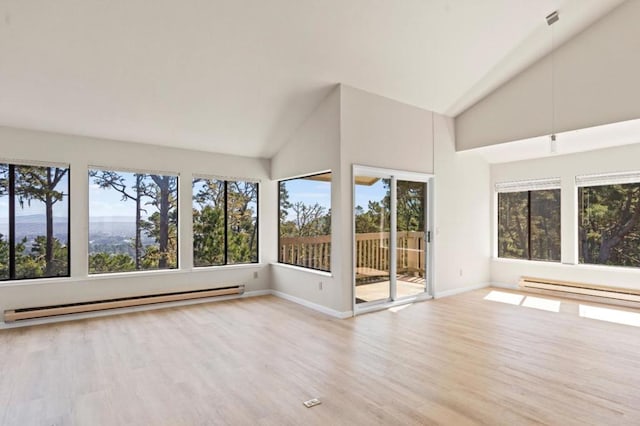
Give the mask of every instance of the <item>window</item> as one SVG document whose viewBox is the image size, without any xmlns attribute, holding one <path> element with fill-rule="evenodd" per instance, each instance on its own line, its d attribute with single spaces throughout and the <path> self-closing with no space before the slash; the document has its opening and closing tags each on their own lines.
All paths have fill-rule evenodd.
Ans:
<svg viewBox="0 0 640 426">
<path fill-rule="evenodd" d="M 330 271 L 331 234 L 331 173 L 329 172 L 279 182 L 279 262 L 287 264 L 325 271 Z"/>
<path fill-rule="evenodd" d="M 173 175 L 91 169 L 89 173 L 89 274 L 177 268 L 178 180 L 177 176 Z"/>
<path fill-rule="evenodd" d="M 69 277 L 69 167 L 39 166 L 8 164 L 0 164 L 0 280 L 10 280 L 55 277 Z"/>
<path fill-rule="evenodd" d="M 621 266 L 640 267 L 640 181 L 631 183 L 617 183 L 578 187 L 579 211 L 579 263 Z"/>
<path fill-rule="evenodd" d="M 193 244 L 194 266 L 200 267 L 235 264 L 258 263 L 258 183 L 243 181 L 230 181 L 202 178 L 195 178 L 193 182 Z"/>
<path fill-rule="evenodd" d="M 560 184 L 557 180 L 552 181 L 520 183 L 516 186 L 509 187 L 497 185 L 498 193 L 498 257 L 532 260 L 553 261 L 561 261 L 560 204 L 560 189 L 546 187 Z M 543 189 L 519 190 L 512 191 L 514 189 L 531 187 Z M 503 189 L 510 192 L 499 192 Z"/>
</svg>

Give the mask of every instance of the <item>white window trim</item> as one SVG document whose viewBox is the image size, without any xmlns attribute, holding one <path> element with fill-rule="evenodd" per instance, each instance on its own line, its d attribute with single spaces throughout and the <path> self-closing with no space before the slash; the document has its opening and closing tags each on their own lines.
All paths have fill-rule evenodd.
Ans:
<svg viewBox="0 0 640 426">
<path fill-rule="evenodd" d="M 577 187 L 600 186 L 621 184 L 640 183 L 640 171 L 630 171 L 628 172 L 604 173 L 584 175 L 579 175 L 575 177 L 575 182 Z"/>
<path fill-rule="evenodd" d="M 495 183 L 495 191 L 499 193 L 503 193 L 520 192 L 542 190 L 561 189 L 561 180 L 558 176 L 553 178 L 549 178 L 530 180 L 514 181 Z"/>
</svg>

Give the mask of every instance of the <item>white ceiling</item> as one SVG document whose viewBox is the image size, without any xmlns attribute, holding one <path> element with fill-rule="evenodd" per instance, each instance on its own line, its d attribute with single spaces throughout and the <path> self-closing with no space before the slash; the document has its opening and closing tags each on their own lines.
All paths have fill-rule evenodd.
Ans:
<svg viewBox="0 0 640 426">
<path fill-rule="evenodd" d="M 550 33 L 543 17 L 558 8 L 562 20 L 554 26 L 556 45 L 569 38 L 622 2 L 618 0 L 153 0 L 0 0 L 0 125 L 11 126 L 260 157 L 271 157 L 336 83 L 340 82 L 447 115 L 456 115 L 550 50 Z"/>
</svg>

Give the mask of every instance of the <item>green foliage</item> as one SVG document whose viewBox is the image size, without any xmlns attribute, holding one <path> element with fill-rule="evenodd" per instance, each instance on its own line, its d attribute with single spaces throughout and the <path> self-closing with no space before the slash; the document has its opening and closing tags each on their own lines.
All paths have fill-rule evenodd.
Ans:
<svg viewBox="0 0 640 426">
<path fill-rule="evenodd" d="M 89 256 L 89 272 L 93 274 L 96 273 L 123 272 L 134 271 L 136 267 L 133 258 L 127 254 L 120 253 L 116 254 L 100 253 L 94 253 Z"/>
<path fill-rule="evenodd" d="M 226 181 L 226 196 L 227 210 L 225 214 L 225 182 L 218 180 L 197 180 L 199 190 L 194 194 L 193 198 L 195 206 L 193 211 L 194 265 L 199 266 L 225 265 L 225 218 L 227 225 L 227 244 L 226 263 L 231 264 L 257 262 L 258 251 L 257 226 L 257 196 L 258 186 L 254 183 L 239 181 Z"/>
<path fill-rule="evenodd" d="M 640 267 L 640 183 L 632 184 L 609 185 L 579 188 L 579 254 L 581 263 Z"/>
<path fill-rule="evenodd" d="M 224 265 L 224 212 L 222 208 L 205 205 L 201 210 L 193 209 L 193 228 L 194 250 L 194 266 L 199 267 L 205 266 Z"/>
<path fill-rule="evenodd" d="M 257 210 L 257 184 L 248 182 L 230 181 L 226 184 L 228 193 L 227 198 L 228 245 L 227 262 L 231 264 L 258 262 Z"/>
<path fill-rule="evenodd" d="M 70 170 L 66 168 L 25 166 L 10 166 L 4 163 L 0 168 L 0 195 L 6 195 L 10 193 L 9 182 L 10 173 L 14 176 L 13 192 L 15 196 L 16 205 L 22 208 L 33 203 L 41 203 L 45 212 L 45 235 L 36 236 L 34 240 L 28 241 L 26 237 L 22 240 L 15 243 L 15 279 L 63 276 L 68 275 L 68 247 L 54 237 L 53 221 L 54 207 L 57 203 L 64 201 L 69 187 L 62 183 Z M 0 278 L 5 279 L 11 278 L 9 251 L 9 243 L 2 237 L 0 244 Z M 9 218 L 10 223 L 16 218 Z"/>
<path fill-rule="evenodd" d="M 5 235 L 0 234 L 0 280 L 7 279 L 9 278 L 9 245 L 7 241 L 4 236 Z"/>
<path fill-rule="evenodd" d="M 89 269 L 91 273 L 120 272 L 127 271 L 176 268 L 178 263 L 177 254 L 177 230 L 178 222 L 177 197 L 177 178 L 173 176 L 134 173 L 128 180 L 124 173 L 112 171 L 91 170 L 88 177 L 103 190 L 119 192 L 122 202 L 133 201 L 135 204 L 135 220 L 136 226 L 135 235 L 131 244 L 133 249 L 133 258 L 127 253 L 116 253 L 104 251 L 91 254 L 89 260 Z M 154 240 L 155 244 L 150 244 L 143 246 L 142 233 Z M 155 211 L 144 220 L 143 213 L 147 213 L 148 206 L 152 206 Z"/>
<path fill-rule="evenodd" d="M 310 237 L 315 236 L 330 235 L 331 212 L 316 202 L 312 205 L 308 205 L 299 201 L 290 205 L 290 209 L 285 212 L 285 218 L 280 225 L 280 237 Z M 286 217 L 292 217 L 288 221 Z"/>
<path fill-rule="evenodd" d="M 560 227 L 560 189 L 531 191 L 531 199 L 529 204 L 529 191 L 505 193 L 498 193 L 498 257 L 540 260 L 560 261 L 561 240 Z"/>
</svg>

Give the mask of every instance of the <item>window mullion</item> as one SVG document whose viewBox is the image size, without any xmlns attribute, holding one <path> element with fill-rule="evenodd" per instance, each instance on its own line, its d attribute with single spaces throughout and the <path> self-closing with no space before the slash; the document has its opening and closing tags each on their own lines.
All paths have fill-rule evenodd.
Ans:
<svg viewBox="0 0 640 426">
<path fill-rule="evenodd" d="M 228 265 L 228 219 L 229 215 L 228 206 L 228 181 L 224 180 L 224 213 L 225 211 L 224 218 L 224 265 Z"/>
<path fill-rule="evenodd" d="M 531 247 L 532 243 L 532 222 L 531 217 L 532 219 L 531 208 L 531 195 L 532 191 L 528 191 L 527 209 L 528 235 L 528 259 L 531 260 L 532 258 L 532 251 Z"/>
<path fill-rule="evenodd" d="M 8 184 L 9 194 L 9 240 L 8 238 L 9 246 L 9 279 L 13 280 L 16 279 L 16 259 L 15 236 L 15 165 L 9 165 L 9 180 Z"/>
</svg>

